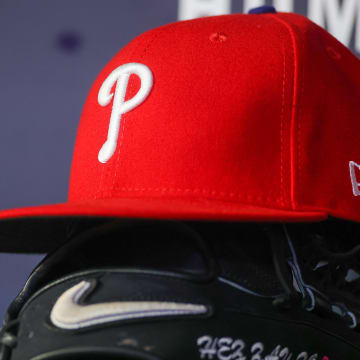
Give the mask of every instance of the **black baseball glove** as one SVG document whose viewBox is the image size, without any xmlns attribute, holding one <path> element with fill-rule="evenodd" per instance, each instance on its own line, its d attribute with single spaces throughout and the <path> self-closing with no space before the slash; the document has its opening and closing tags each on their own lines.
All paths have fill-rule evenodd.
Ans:
<svg viewBox="0 0 360 360">
<path fill-rule="evenodd" d="M 331 221 L 315 224 L 251 224 L 231 223 L 130 221 L 128 222 L 110 222 L 85 230 L 80 228 L 71 240 L 46 257 L 32 273 L 24 288 L 9 308 L 0 336 L 2 360 L 89 359 L 150 360 L 360 360 L 360 338 L 358 322 L 360 318 L 359 289 L 359 256 L 360 252 L 358 224 Z"/>
</svg>

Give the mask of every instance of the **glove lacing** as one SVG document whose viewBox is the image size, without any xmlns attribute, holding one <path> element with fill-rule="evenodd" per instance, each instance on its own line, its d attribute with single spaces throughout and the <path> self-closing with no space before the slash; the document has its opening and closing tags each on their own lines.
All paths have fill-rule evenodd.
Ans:
<svg viewBox="0 0 360 360">
<path fill-rule="evenodd" d="M 284 224 L 282 230 L 273 228 L 268 232 L 272 243 L 274 265 L 278 277 L 284 289 L 285 294 L 274 299 L 274 305 L 283 309 L 299 306 L 308 311 L 316 313 L 323 317 L 342 320 L 352 329 L 358 328 L 359 321 L 354 311 L 351 311 L 347 297 L 353 297 L 358 295 L 360 291 L 360 277 L 349 282 L 348 277 L 350 269 L 355 272 L 359 269 L 360 245 L 354 247 L 349 251 L 336 253 L 327 249 L 329 245 L 328 241 L 318 234 L 312 234 L 301 246 L 301 261 L 297 255 L 287 228 Z M 306 283 L 303 274 L 310 274 L 312 279 L 311 284 Z"/>
</svg>

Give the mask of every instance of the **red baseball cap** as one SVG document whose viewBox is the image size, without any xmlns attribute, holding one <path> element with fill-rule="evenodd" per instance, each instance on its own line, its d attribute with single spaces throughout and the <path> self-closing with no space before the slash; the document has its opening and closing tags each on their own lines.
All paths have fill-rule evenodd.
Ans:
<svg viewBox="0 0 360 360">
<path fill-rule="evenodd" d="M 270 11 L 265 13 L 216 16 L 172 23 L 146 32 L 133 40 L 106 65 L 91 88 L 82 113 L 73 158 L 67 203 L 13 209 L 0 212 L 0 244 L 16 244 L 17 250 L 44 249 L 54 240 L 48 235 L 39 235 L 39 228 L 57 231 L 75 218 L 129 218 L 277 222 L 321 221 L 331 216 L 360 222 L 360 61 L 349 50 L 323 29 L 301 15 Z"/>
</svg>

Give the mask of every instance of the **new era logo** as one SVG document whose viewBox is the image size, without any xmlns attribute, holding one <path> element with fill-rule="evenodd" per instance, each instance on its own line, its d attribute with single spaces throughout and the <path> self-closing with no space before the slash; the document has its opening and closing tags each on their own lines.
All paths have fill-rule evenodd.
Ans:
<svg viewBox="0 0 360 360">
<path fill-rule="evenodd" d="M 351 179 L 353 192 L 354 196 L 359 196 L 360 194 L 360 188 L 359 190 L 360 184 L 357 179 L 356 174 L 357 173 L 359 173 L 358 177 L 360 178 L 360 165 L 354 162 L 355 161 L 350 161 L 349 163 L 350 173 L 350 177 Z"/>
</svg>

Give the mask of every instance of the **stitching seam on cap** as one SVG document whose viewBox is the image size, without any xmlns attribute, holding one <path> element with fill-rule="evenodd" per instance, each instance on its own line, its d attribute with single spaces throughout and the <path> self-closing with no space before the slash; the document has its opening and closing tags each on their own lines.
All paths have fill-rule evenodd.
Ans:
<svg viewBox="0 0 360 360">
<path fill-rule="evenodd" d="M 298 154 L 298 189 L 302 188 L 301 183 L 302 185 L 302 177 L 301 175 L 303 167 L 303 156 L 301 150 L 301 140 L 300 142 L 302 129 L 301 126 L 301 115 L 302 107 L 300 106 L 300 102 L 299 102 L 298 123 L 297 121 L 298 127 L 298 133 L 297 140 L 298 144 L 297 148 Z M 305 67 L 304 63 L 302 67 L 301 78 L 301 82 L 300 99 L 304 98 L 303 97 L 304 90 L 305 84 L 305 72 L 304 67 Z M 305 47 L 305 43 L 303 41 L 302 46 L 302 53 L 304 54 Z"/>
<path fill-rule="evenodd" d="M 259 206 L 265 203 L 271 207 L 275 205 L 273 204 L 278 204 L 282 205 L 282 200 L 276 197 L 264 196 L 254 196 L 240 193 L 219 191 L 215 190 L 207 189 L 202 189 L 198 188 L 194 189 L 168 188 L 144 188 L 128 187 L 119 187 L 112 190 L 119 190 L 118 196 L 122 195 L 125 193 L 137 193 L 147 191 L 162 193 L 173 193 L 187 195 L 185 194 L 191 195 L 192 194 L 204 196 L 204 195 L 211 199 L 211 198 L 215 198 L 217 200 L 224 200 L 241 199 L 251 201 L 253 203 L 248 205 L 253 205 L 254 200 L 259 202 Z M 104 191 L 101 195 L 105 197 L 107 196 L 112 197 L 114 196 L 114 192 L 108 191 Z"/>
<path fill-rule="evenodd" d="M 119 161 L 121 148 L 123 142 L 125 130 L 126 122 L 126 116 L 125 116 L 123 124 L 122 129 L 120 129 L 121 133 L 120 135 L 120 139 L 118 147 L 116 162 L 115 164 L 116 164 L 115 174 L 113 175 L 113 179 L 111 189 L 115 189 L 115 183 L 120 165 L 120 159 Z M 138 61 L 142 61 L 143 58 L 150 47 L 158 38 L 162 32 L 163 31 L 159 31 L 157 35 L 150 41 L 144 49 Z M 134 87 L 134 83 L 133 81 L 131 85 L 131 89 L 135 88 Z"/>
<path fill-rule="evenodd" d="M 284 143 L 283 138 L 284 113 L 285 101 L 285 87 L 286 77 L 285 56 L 285 51 L 283 47 L 282 51 L 283 59 L 283 71 L 282 92 L 282 104 L 280 122 L 280 199 L 283 204 L 284 204 L 284 161 L 283 147 Z"/>
<path fill-rule="evenodd" d="M 297 101 L 298 77 L 299 73 L 298 66 L 298 55 L 295 36 L 294 32 L 290 25 L 285 21 L 275 15 L 269 15 L 273 18 L 287 29 L 290 35 L 292 43 L 293 54 L 294 58 L 294 80 L 293 91 L 292 112 L 291 116 L 290 137 L 290 195 L 291 205 L 294 210 L 296 208 L 295 199 L 295 143 L 295 129 L 296 109 Z"/>
</svg>

